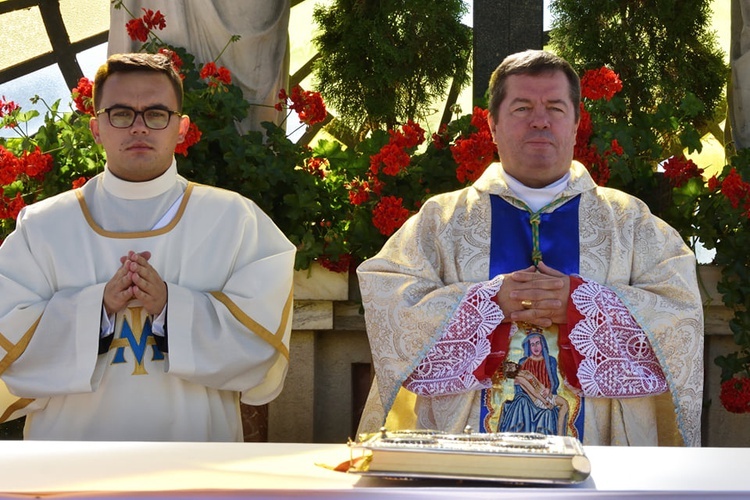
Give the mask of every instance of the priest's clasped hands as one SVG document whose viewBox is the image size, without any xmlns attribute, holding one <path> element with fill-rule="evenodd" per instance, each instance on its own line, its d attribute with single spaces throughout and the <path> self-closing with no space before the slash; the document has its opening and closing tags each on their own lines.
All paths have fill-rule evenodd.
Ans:
<svg viewBox="0 0 750 500">
<path fill-rule="evenodd" d="M 504 316 L 503 322 L 523 322 L 545 328 L 555 324 L 566 323 L 566 313 L 570 290 L 570 277 L 548 266 L 540 261 L 538 265 L 506 274 L 502 285 L 495 299 L 503 312 Z"/>
<path fill-rule="evenodd" d="M 105 286 L 103 299 L 105 310 L 108 315 L 116 313 L 125 308 L 132 300 L 138 300 L 149 315 L 159 315 L 167 303 L 167 286 L 159 274 L 149 263 L 151 253 L 147 251 L 139 252 L 130 251 L 127 255 L 120 258 L 121 266 Z"/>
</svg>

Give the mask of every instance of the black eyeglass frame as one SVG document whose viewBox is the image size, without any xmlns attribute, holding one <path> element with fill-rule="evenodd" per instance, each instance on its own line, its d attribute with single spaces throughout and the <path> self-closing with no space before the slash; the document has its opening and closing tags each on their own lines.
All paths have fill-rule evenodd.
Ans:
<svg viewBox="0 0 750 500">
<path fill-rule="evenodd" d="M 95 111 L 97 116 L 106 113 L 108 117 L 109 122 L 112 127 L 120 129 L 126 129 L 132 127 L 139 115 L 141 116 L 146 127 L 152 130 L 165 130 L 170 124 L 172 115 L 182 116 L 181 112 L 172 110 L 158 106 L 152 106 L 140 111 L 134 109 L 128 106 L 117 105 Z M 128 110 L 133 112 L 133 120 L 126 126 L 117 126 L 112 122 L 111 113 L 112 110 Z M 154 127 L 150 126 L 146 117 L 146 113 L 153 110 L 163 111 L 168 113 L 167 121 L 163 127 Z"/>
</svg>

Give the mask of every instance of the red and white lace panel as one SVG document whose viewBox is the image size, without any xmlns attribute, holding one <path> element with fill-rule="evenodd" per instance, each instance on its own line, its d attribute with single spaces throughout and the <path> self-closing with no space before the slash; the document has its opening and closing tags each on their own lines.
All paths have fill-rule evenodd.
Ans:
<svg viewBox="0 0 750 500">
<path fill-rule="evenodd" d="M 664 393 L 668 388 L 667 381 L 650 343 L 645 333 L 619 298 L 613 291 L 599 284 L 585 280 L 571 295 L 572 302 L 584 318 L 573 327 L 569 335 L 572 346 L 585 358 L 580 364 L 577 373 L 584 396 L 617 398 L 638 397 Z"/>
<path fill-rule="evenodd" d="M 472 374 L 490 353 L 490 342 L 488 337 L 503 320 L 503 314 L 498 304 L 492 300 L 502 285 L 503 276 L 501 275 L 492 280 L 475 284 L 470 287 L 448 323 L 443 334 L 404 383 L 404 387 L 410 391 L 420 395 L 435 395 L 456 394 L 488 387 L 492 381 L 481 382 Z"/>
</svg>

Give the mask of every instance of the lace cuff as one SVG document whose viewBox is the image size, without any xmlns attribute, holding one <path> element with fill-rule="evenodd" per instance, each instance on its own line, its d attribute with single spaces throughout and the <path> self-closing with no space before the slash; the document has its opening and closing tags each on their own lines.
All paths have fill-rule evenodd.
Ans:
<svg viewBox="0 0 750 500">
<path fill-rule="evenodd" d="M 577 370 L 577 374 L 584 396 L 591 397 L 626 398 L 660 394 L 668 390 L 666 378 L 646 334 L 616 294 L 611 290 L 597 283 L 585 280 L 571 295 L 572 302 L 584 318 L 574 325 L 569 335 L 570 342 L 582 357 Z"/>
<path fill-rule="evenodd" d="M 499 306 L 493 299 L 502 285 L 504 276 L 500 275 L 489 281 L 478 283 L 470 287 L 446 326 L 442 336 L 433 346 L 411 375 L 406 380 L 403 385 L 407 390 L 423 396 L 454 394 L 485 388 L 491 384 L 489 380 L 481 382 L 472 374 L 490 353 L 491 349 L 489 336 L 503 320 L 503 314 Z"/>
</svg>

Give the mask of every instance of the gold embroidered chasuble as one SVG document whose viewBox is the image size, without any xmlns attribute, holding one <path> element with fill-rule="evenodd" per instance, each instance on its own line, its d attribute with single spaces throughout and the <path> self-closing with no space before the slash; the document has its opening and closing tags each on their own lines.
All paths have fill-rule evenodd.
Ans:
<svg viewBox="0 0 750 500">
<path fill-rule="evenodd" d="M 676 231 L 650 213 L 644 203 L 624 193 L 596 186 L 583 165 L 573 162 L 569 184 L 559 197 L 579 196 L 579 275 L 612 290 L 645 333 L 665 374 L 670 390 L 658 396 L 618 398 L 585 397 L 585 444 L 610 445 L 678 445 L 699 446 L 703 379 L 703 328 L 702 307 L 697 286 L 695 258 Z M 488 290 L 489 301 L 500 285 L 489 277 L 491 219 L 490 194 L 510 200 L 515 197 L 500 175 L 501 166 L 493 163 L 472 187 L 434 197 L 392 237 L 379 254 L 360 265 L 358 272 L 376 377 L 358 430 L 371 433 L 387 421 L 388 428 L 429 427 L 459 433 L 467 423 L 478 427 L 481 389 L 456 394 L 417 396 L 401 386 L 443 334 L 470 288 L 478 283 Z"/>
</svg>

